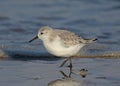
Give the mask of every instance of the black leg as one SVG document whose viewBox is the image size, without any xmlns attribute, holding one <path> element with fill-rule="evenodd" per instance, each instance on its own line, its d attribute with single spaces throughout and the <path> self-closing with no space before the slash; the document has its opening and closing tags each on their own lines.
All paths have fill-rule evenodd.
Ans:
<svg viewBox="0 0 120 86">
<path fill-rule="evenodd" d="M 70 59 L 68 57 L 67 59 L 63 61 L 61 65 L 58 67 L 63 67 L 65 63 Z"/>
<path fill-rule="evenodd" d="M 70 59 L 69 57 L 70 65 L 68 66 L 70 70 L 69 77 L 71 77 L 72 71 L 72 66 L 73 68 L 72 63 L 71 57 Z"/>
<path fill-rule="evenodd" d="M 70 57 L 69 61 L 70 59 L 70 68 L 74 67 L 72 65 L 72 61 Z"/>
<path fill-rule="evenodd" d="M 68 67 L 70 68 L 70 71 L 72 71 L 72 67 L 73 67 L 71 58 L 69 58 L 70 65 L 69 63 Z"/>
</svg>

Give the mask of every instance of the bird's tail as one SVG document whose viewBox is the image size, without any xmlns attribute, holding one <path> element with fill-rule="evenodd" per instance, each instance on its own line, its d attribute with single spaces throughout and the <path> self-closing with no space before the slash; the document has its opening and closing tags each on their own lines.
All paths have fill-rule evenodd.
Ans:
<svg viewBox="0 0 120 86">
<path fill-rule="evenodd" d="M 97 38 L 93 39 L 84 39 L 84 43 L 88 44 L 94 42 L 98 40 Z"/>
</svg>

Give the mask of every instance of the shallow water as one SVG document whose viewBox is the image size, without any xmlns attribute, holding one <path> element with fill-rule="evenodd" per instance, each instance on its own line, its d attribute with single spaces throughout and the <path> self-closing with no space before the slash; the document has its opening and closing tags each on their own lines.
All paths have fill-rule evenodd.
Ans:
<svg viewBox="0 0 120 86">
<path fill-rule="evenodd" d="M 72 31 L 86 38 L 99 38 L 98 42 L 85 47 L 83 49 L 80 54 L 87 55 L 96 55 L 108 53 L 120 53 L 120 33 L 120 1 L 118 0 L 70 0 L 72 1 L 66 0 L 34 0 L 36 1 L 30 0 L 11 0 L 13 1 L 7 0 L 1 0 L 0 3 L 0 55 L 1 59 L 0 66 L 0 86 L 6 86 L 10 85 L 15 86 L 47 86 L 48 83 L 54 80 L 64 77 L 60 74 L 60 70 L 64 71 L 69 74 L 69 69 L 65 67 L 59 69 L 59 65 L 64 60 L 53 56 L 49 55 L 42 45 L 41 41 L 37 40 L 29 44 L 28 41 L 37 34 L 38 29 L 42 26 L 47 25 L 56 28 L 64 29 Z M 80 70 L 82 68 L 88 69 L 88 73 L 87 77 L 83 79 L 78 75 L 72 75 L 72 78 L 76 79 L 84 86 L 120 86 L 120 69 L 119 67 L 120 63 L 120 59 L 109 59 L 104 59 L 99 57 L 95 59 L 91 58 L 74 59 L 73 62 L 74 67 L 73 68 L 74 71 Z"/>
</svg>

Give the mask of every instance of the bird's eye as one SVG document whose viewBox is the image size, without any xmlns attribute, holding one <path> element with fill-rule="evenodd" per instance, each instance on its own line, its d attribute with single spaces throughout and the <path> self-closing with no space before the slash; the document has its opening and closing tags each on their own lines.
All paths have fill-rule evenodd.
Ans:
<svg viewBox="0 0 120 86">
<path fill-rule="evenodd" d="M 43 33 L 44 32 L 41 32 L 41 36 Z"/>
</svg>

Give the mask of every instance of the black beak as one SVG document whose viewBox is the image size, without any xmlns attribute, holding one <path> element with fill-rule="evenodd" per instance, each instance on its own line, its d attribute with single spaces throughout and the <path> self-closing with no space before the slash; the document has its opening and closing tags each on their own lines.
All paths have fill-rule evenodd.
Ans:
<svg viewBox="0 0 120 86">
<path fill-rule="evenodd" d="M 35 40 L 38 39 L 38 36 L 35 36 L 34 38 L 29 41 L 29 43 L 30 43 Z"/>
</svg>

